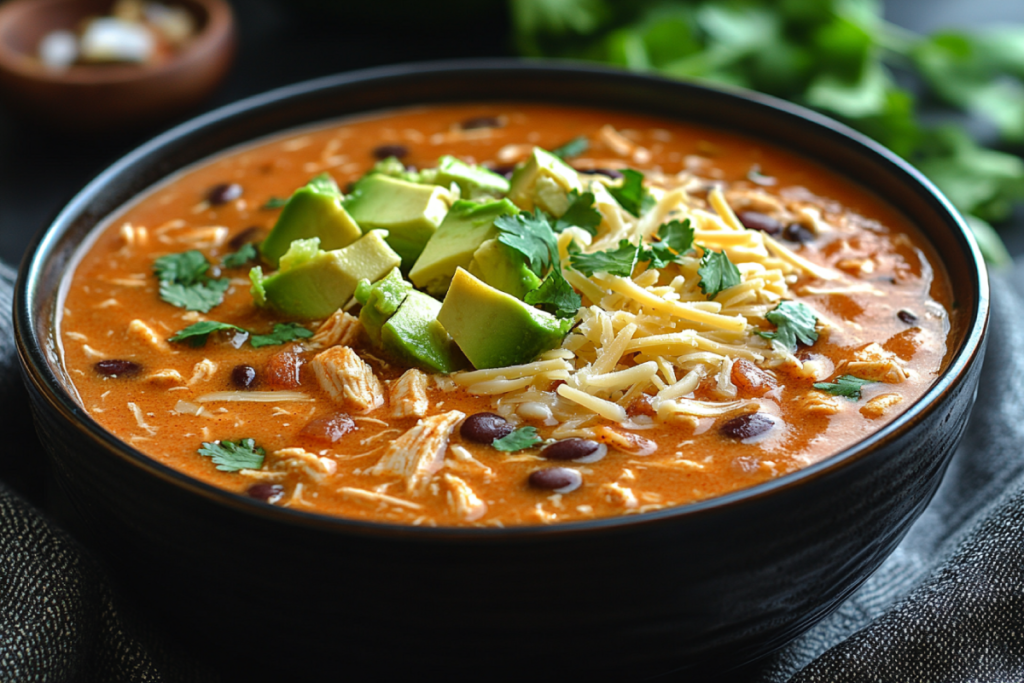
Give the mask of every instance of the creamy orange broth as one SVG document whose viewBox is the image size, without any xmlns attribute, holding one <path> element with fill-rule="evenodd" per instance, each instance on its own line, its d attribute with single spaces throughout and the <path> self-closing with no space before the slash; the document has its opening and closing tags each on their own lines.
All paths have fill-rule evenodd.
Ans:
<svg viewBox="0 0 1024 683">
<path fill-rule="evenodd" d="M 65 364 L 89 415 L 123 440 L 165 465 L 238 494 L 262 480 L 246 474 L 222 472 L 197 452 L 203 442 L 252 438 L 268 452 L 295 446 L 335 462 L 337 472 L 318 480 L 299 470 L 273 476 L 285 491 L 275 504 L 352 518 L 411 524 L 462 525 L 536 524 L 634 513 L 689 503 L 759 483 L 812 464 L 856 442 L 895 417 L 923 393 L 942 369 L 948 332 L 949 288 L 932 250 L 898 211 L 830 170 L 758 141 L 711 129 L 630 114 L 528 104 L 482 104 L 400 110 L 291 133 L 228 152 L 185 171 L 148 192 L 114 215 L 85 253 L 72 276 L 60 325 Z M 871 340 L 896 355 L 909 374 L 904 382 L 867 384 L 859 401 L 829 397 L 785 367 L 769 370 L 781 387 L 757 399 L 780 416 L 784 424 L 759 443 L 741 443 L 718 432 L 722 424 L 737 414 L 678 421 L 647 420 L 633 432 L 657 443 L 656 453 L 640 456 L 611 449 L 598 463 L 546 462 L 536 449 L 510 454 L 463 440 L 456 428 L 450 443 L 468 449 L 470 461 L 449 449 L 443 466 L 422 495 L 408 495 L 398 478 L 368 474 L 388 443 L 415 424 L 417 419 L 388 420 L 386 407 L 355 418 L 357 428 L 332 444 L 298 434 L 309 421 L 339 410 L 318 385 L 307 363 L 300 371 L 301 390 L 314 398 L 309 402 L 261 403 L 211 402 L 200 415 L 181 414 L 174 406 L 211 392 L 232 390 L 231 369 L 245 363 L 258 371 L 257 388 L 268 389 L 267 361 L 289 348 L 308 361 L 315 354 L 299 345 L 237 348 L 215 334 L 202 349 L 165 340 L 196 320 L 211 319 L 266 333 L 279 318 L 252 305 L 246 268 L 226 271 L 233 281 L 223 304 L 202 316 L 161 302 L 152 263 L 158 256 L 198 248 L 215 264 L 231 250 L 226 240 L 253 226 L 269 231 L 279 212 L 260 208 L 270 197 L 285 197 L 315 174 L 326 171 L 344 188 L 374 165 L 373 149 L 383 144 L 401 144 L 410 150 L 403 163 L 420 168 L 433 166 L 443 153 L 488 166 L 505 166 L 522 155 L 509 145 L 556 147 L 581 134 L 589 137 L 591 148 L 572 162 L 580 169 L 630 167 L 672 174 L 688 169 L 701 178 L 729 183 L 730 192 L 754 190 L 819 208 L 826 223 L 840 227 L 805 245 L 785 243 L 803 258 L 837 269 L 870 287 L 846 287 L 844 293 L 810 293 L 799 296 L 831 324 L 815 344 L 797 352 L 827 357 L 836 367 Z M 430 383 L 431 410 L 494 411 L 492 399 Z M 565 495 L 529 487 L 530 472 L 553 464 L 581 472 L 583 486 Z M 483 503 L 469 516 L 455 503 L 445 473 L 460 477 Z M 143 367 L 135 377 L 104 377 L 93 368 L 100 359 L 128 359 Z M 393 380 L 402 371 L 364 343 L 356 346 L 382 380 Z M 210 187 L 233 181 L 243 186 L 241 198 L 218 207 L 204 201 Z M 610 145 L 598 132 L 608 124 L 646 154 Z M 500 117 L 501 127 L 461 130 L 458 123 L 477 117 Z M 775 183 L 761 188 L 746 179 L 753 166 Z M 713 378 L 704 379 L 694 397 L 714 399 Z M 374 499 L 353 496 L 352 489 L 391 496 Z M 789 287 L 795 293 L 812 280 L 804 275 Z M 917 321 L 905 322 L 896 315 L 901 309 L 914 313 Z M 546 437 L 552 427 L 525 420 Z M 899 404 L 875 401 L 881 395 L 897 395 Z"/>
</svg>

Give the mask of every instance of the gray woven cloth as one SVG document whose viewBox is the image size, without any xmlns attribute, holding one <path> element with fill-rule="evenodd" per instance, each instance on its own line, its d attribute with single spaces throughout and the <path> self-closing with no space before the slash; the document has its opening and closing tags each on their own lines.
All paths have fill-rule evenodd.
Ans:
<svg viewBox="0 0 1024 683">
<path fill-rule="evenodd" d="M 991 335 L 976 408 L 963 444 L 932 504 L 883 566 L 834 614 L 758 668 L 745 673 L 758 683 L 872 681 L 1024 681 L 1024 319 L 1024 274 L 994 277 Z M 0 483 L 0 680 L 14 683 L 44 681 L 203 681 L 217 678 L 181 656 L 143 615 L 135 615 L 111 591 L 97 563 L 26 500 L 37 494 L 39 473 L 21 461 L 38 463 L 39 446 L 28 428 L 11 436 L 20 447 L 5 449 L 18 461 L 0 461 L 0 477 L 18 490 Z M 0 317 L 0 409 L 6 415 L 22 415 L 26 401 L 17 373 L 9 313 Z M 12 271 L 0 263 L 0 310 L 10 311 Z M 21 419 L 8 422 L 9 428 L 26 423 Z"/>
</svg>

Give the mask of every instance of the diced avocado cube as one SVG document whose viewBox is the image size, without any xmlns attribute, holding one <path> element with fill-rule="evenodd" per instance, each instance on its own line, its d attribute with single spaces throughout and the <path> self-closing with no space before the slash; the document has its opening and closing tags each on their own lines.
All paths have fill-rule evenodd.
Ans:
<svg viewBox="0 0 1024 683">
<path fill-rule="evenodd" d="M 319 238 L 321 248 L 325 250 L 339 249 L 352 243 L 362 236 L 362 231 L 342 205 L 342 195 L 333 179 L 328 174 L 321 174 L 293 193 L 284 206 L 274 227 L 260 247 L 263 257 L 276 268 L 279 264 L 279 260 L 289 248 L 292 242 L 299 239 Z"/>
<path fill-rule="evenodd" d="M 446 214 L 450 203 L 448 190 L 439 186 L 419 184 L 377 173 L 371 173 L 357 181 L 350 196 L 345 201 L 345 208 L 365 233 L 374 230 L 388 230 L 388 243 L 401 256 L 403 269 L 408 270 L 414 263 Z"/>
<path fill-rule="evenodd" d="M 346 304 L 352 297 L 360 280 L 376 281 L 399 265 L 400 257 L 385 243 L 385 233 L 377 231 L 368 234 L 343 249 L 325 251 L 318 249 L 318 239 L 296 240 L 291 248 L 280 260 L 282 267 L 277 273 L 264 277 L 259 266 L 251 271 L 252 293 L 258 305 L 272 308 L 288 316 L 306 319 L 324 319 Z"/>
<path fill-rule="evenodd" d="M 473 258 L 474 253 L 484 242 L 497 236 L 498 232 L 493 222 L 498 216 L 515 214 L 519 211 L 509 200 L 504 200 L 481 203 L 462 200 L 455 202 L 409 272 L 409 278 L 418 287 L 436 296 L 443 296 L 457 267 L 468 267 Z"/>
<path fill-rule="evenodd" d="M 486 284 L 460 268 L 456 272 L 437 319 L 476 369 L 503 367 L 529 362 L 542 352 L 559 345 L 572 323 L 568 320 L 562 321 Z"/>
<path fill-rule="evenodd" d="M 541 280 L 530 268 L 524 255 L 493 238 L 486 241 L 476 250 L 468 267 L 469 273 L 489 285 L 522 300 L 528 292 L 540 286 Z"/>
<path fill-rule="evenodd" d="M 385 351 L 400 361 L 436 372 L 449 373 L 466 367 L 465 359 L 437 318 L 442 304 L 429 295 L 414 290 L 409 292 L 395 314 L 388 319 L 381 331 L 381 344 Z"/>
<path fill-rule="evenodd" d="M 356 298 L 362 305 L 359 318 L 368 336 L 376 346 L 381 346 L 381 328 L 398 309 L 409 293 L 413 291 L 413 286 L 402 278 L 400 271 L 395 267 L 386 277 L 371 284 L 369 280 L 363 280 L 358 284 L 355 294 Z"/>
<path fill-rule="evenodd" d="M 420 173 L 423 181 L 447 187 L 452 183 L 458 184 L 463 198 L 477 198 L 485 196 L 501 196 L 509 191 L 509 181 L 503 176 L 493 172 L 481 166 L 470 165 L 453 156 L 444 156 L 439 159 L 436 169 L 426 169 Z"/>
<path fill-rule="evenodd" d="M 532 211 L 536 206 L 556 216 L 560 216 L 569 208 L 568 193 L 573 190 L 581 191 L 582 187 L 576 170 L 557 157 L 539 147 L 535 147 L 529 159 L 513 173 L 507 197 L 521 209 L 525 211 Z"/>
</svg>

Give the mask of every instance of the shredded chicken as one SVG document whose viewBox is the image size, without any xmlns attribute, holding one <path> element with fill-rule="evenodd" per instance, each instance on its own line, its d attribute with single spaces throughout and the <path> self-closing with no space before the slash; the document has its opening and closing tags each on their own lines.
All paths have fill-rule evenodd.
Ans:
<svg viewBox="0 0 1024 683">
<path fill-rule="evenodd" d="M 464 413 L 456 410 L 421 419 L 401 436 L 391 442 L 381 459 L 369 472 L 374 475 L 397 474 L 405 480 L 407 492 L 422 492 L 431 478 L 442 466 L 450 437 L 456 425 L 465 417 Z"/>
<path fill-rule="evenodd" d="M 310 480 L 318 482 L 335 473 L 337 469 L 337 464 L 332 458 L 320 457 L 301 448 L 286 448 L 271 452 L 264 463 L 264 470 L 273 471 L 293 472 L 304 476 Z"/>
<path fill-rule="evenodd" d="M 344 404 L 357 412 L 368 413 L 384 404 L 384 391 L 381 383 L 374 374 L 372 368 L 366 363 L 348 346 L 334 346 L 317 355 L 311 363 L 315 374 L 321 386 L 336 403 Z"/>
<path fill-rule="evenodd" d="M 337 345 L 350 346 L 357 340 L 362 329 L 362 325 L 357 318 L 346 312 L 338 310 L 322 323 L 315 333 L 306 344 L 307 348 L 316 350 Z"/>
<path fill-rule="evenodd" d="M 443 478 L 448 488 L 447 500 L 450 508 L 465 521 L 476 521 L 486 514 L 487 506 L 485 502 L 480 499 L 466 482 L 457 476 L 444 473 Z"/>
<path fill-rule="evenodd" d="M 840 363 L 837 371 L 864 379 L 892 384 L 902 383 L 908 376 L 907 370 L 899 357 L 895 354 L 886 350 L 877 343 L 871 343 L 855 352 L 853 360 Z"/>
<path fill-rule="evenodd" d="M 902 402 L 903 398 L 901 395 L 893 393 L 887 393 L 875 397 L 868 401 L 860 410 L 861 414 L 870 419 L 877 419 L 884 416 L 895 406 Z"/>
<path fill-rule="evenodd" d="M 427 376 L 421 371 L 415 368 L 408 370 L 397 380 L 390 385 L 389 392 L 390 416 L 397 419 L 408 417 L 424 418 L 429 408 L 429 402 L 426 391 L 427 387 Z"/>
<path fill-rule="evenodd" d="M 168 346 L 155 331 L 139 319 L 134 319 L 129 324 L 127 330 L 128 334 L 141 342 L 161 351 L 167 350 Z"/>
</svg>

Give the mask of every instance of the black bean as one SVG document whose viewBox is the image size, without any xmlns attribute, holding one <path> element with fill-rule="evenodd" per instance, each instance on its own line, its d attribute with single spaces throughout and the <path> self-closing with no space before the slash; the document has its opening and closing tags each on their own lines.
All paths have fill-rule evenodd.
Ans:
<svg viewBox="0 0 1024 683">
<path fill-rule="evenodd" d="M 791 223 L 785 227 L 782 233 L 782 237 L 789 241 L 801 244 L 806 244 L 814 241 L 816 236 L 811 230 L 799 223 Z"/>
<path fill-rule="evenodd" d="M 239 198 L 242 195 L 243 189 L 238 183 L 223 183 L 215 186 L 210 189 L 207 194 L 207 200 L 212 206 L 221 205 Z"/>
<path fill-rule="evenodd" d="M 545 447 L 541 451 L 541 455 L 547 459 L 556 460 L 577 460 L 595 454 L 602 445 L 598 442 L 586 439 L 574 438 L 558 441 Z"/>
<path fill-rule="evenodd" d="M 764 413 L 755 412 L 739 416 L 724 423 L 719 429 L 720 433 L 727 437 L 739 440 L 747 439 L 764 433 L 775 427 L 775 420 Z"/>
<path fill-rule="evenodd" d="M 465 419 L 460 428 L 461 437 L 472 442 L 491 444 L 495 439 L 505 437 L 515 429 L 507 420 L 499 415 L 488 412 L 483 412 L 471 415 Z"/>
<path fill-rule="evenodd" d="M 132 361 L 116 359 L 100 360 L 94 366 L 95 371 L 102 375 L 110 377 L 127 377 L 132 376 L 141 371 L 142 366 Z"/>
<path fill-rule="evenodd" d="M 408 155 L 409 151 L 406 146 L 398 144 L 384 144 L 376 147 L 372 153 L 375 159 L 382 160 L 391 157 L 395 157 L 400 159 Z"/>
<path fill-rule="evenodd" d="M 547 490 L 553 490 L 560 493 L 568 493 L 578 488 L 582 483 L 582 475 L 574 469 L 559 467 L 552 467 L 533 471 L 528 478 L 529 485 L 535 488 Z"/>
<path fill-rule="evenodd" d="M 516 166 L 513 164 L 506 164 L 495 166 L 490 168 L 491 171 L 499 175 L 503 176 L 507 179 L 511 179 L 512 175 L 515 170 Z"/>
<path fill-rule="evenodd" d="M 460 128 L 464 130 L 487 128 L 497 128 L 501 126 L 501 122 L 497 117 L 491 116 L 480 116 L 464 120 L 460 124 Z"/>
<path fill-rule="evenodd" d="M 256 243 L 262 241 L 264 228 L 260 226 L 250 226 L 234 236 L 229 240 L 228 245 L 233 251 L 237 251 L 246 244 L 251 243 Z"/>
<path fill-rule="evenodd" d="M 902 309 L 897 312 L 897 317 L 903 322 L 909 325 L 917 324 L 918 318 L 915 314 L 910 311 L 905 309 Z"/>
<path fill-rule="evenodd" d="M 232 369 L 231 376 L 232 384 L 241 389 L 250 389 L 255 383 L 257 374 L 255 369 L 248 365 L 241 364 L 236 366 Z"/>
<path fill-rule="evenodd" d="M 776 219 L 770 215 L 754 211 L 741 211 L 736 213 L 737 217 L 746 229 L 764 232 L 770 235 L 777 235 L 783 231 L 783 225 Z"/>
<path fill-rule="evenodd" d="M 249 487 L 246 492 L 250 497 L 270 503 L 276 503 L 284 494 L 284 488 L 281 484 L 258 483 Z"/>
<path fill-rule="evenodd" d="M 616 170 L 610 169 L 592 169 L 586 170 L 578 169 L 583 172 L 593 174 L 603 175 L 612 179 L 618 179 L 623 177 L 622 173 Z"/>
</svg>

